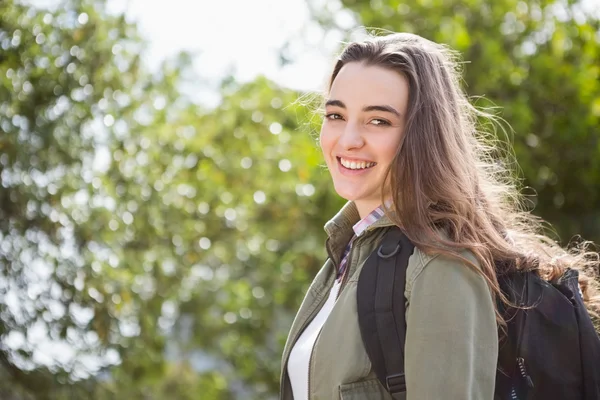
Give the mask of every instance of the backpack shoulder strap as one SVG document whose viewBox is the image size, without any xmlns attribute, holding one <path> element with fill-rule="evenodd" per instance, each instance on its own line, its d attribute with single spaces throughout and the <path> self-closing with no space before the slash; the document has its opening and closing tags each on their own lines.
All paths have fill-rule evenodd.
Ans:
<svg viewBox="0 0 600 400">
<path fill-rule="evenodd" d="M 361 271 L 357 285 L 357 305 L 358 317 L 362 340 L 375 372 L 382 385 L 388 390 L 394 399 L 399 398 L 399 394 L 406 391 L 406 387 L 404 371 L 404 349 L 406 332 L 405 309 L 406 305 L 404 296 L 406 276 L 406 270 L 409 258 L 414 250 L 414 246 L 399 228 L 394 227 L 386 233 L 378 249 L 369 256 Z"/>
</svg>

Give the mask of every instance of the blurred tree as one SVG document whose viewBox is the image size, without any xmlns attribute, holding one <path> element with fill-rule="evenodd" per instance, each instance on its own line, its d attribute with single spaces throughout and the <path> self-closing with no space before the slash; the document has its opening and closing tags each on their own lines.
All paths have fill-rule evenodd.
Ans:
<svg viewBox="0 0 600 400">
<path fill-rule="evenodd" d="M 52 11 L 39 9 L 8 0 L 0 3 L 0 335 L 0 392 L 3 398 L 86 398 L 94 388 L 93 381 L 84 381 L 110 366 L 121 363 L 130 381 L 141 381 L 151 375 L 149 369 L 160 375 L 163 362 L 163 337 L 153 331 L 153 316 L 160 315 L 161 301 L 136 301 L 141 295 L 129 298 L 127 291 L 120 293 L 121 287 L 132 288 L 136 269 L 121 268 L 115 217 L 128 223 L 129 216 L 113 215 L 120 191 L 130 189 L 109 181 L 100 192 L 101 176 L 110 165 L 109 149 L 123 142 L 129 130 L 143 125 L 152 106 L 174 99 L 177 67 L 167 75 L 155 77 L 139 67 L 139 53 L 144 47 L 134 26 L 127 24 L 123 16 L 108 14 L 102 1 L 64 1 Z M 140 336 L 134 347 L 126 340 Z M 119 373 L 109 377 L 118 383 Z"/>
<path fill-rule="evenodd" d="M 0 227 L 1 393 L 5 398 L 169 398 L 177 392 L 177 398 L 265 398 L 277 390 L 280 349 L 298 302 L 324 257 L 322 224 L 342 203 L 328 191 L 328 175 L 321 166 L 318 150 L 305 122 L 311 120 L 307 108 L 297 103 L 297 93 L 280 89 L 264 78 L 243 86 L 225 79 L 220 107 L 206 112 L 180 95 L 181 77 L 190 60 L 184 55 L 165 64 L 156 75 L 140 67 L 139 56 L 144 47 L 134 27 L 121 17 L 108 14 L 102 1 L 65 1 L 55 11 L 36 9 L 9 0 L 0 6 L 0 80 L 0 178 Z"/>
<path fill-rule="evenodd" d="M 600 9 L 598 1 L 512 0 L 489 1 L 481 0 L 419 0 L 408 2 L 397 0 L 340 0 L 343 8 L 338 10 L 333 4 L 328 7 L 320 7 L 321 2 L 308 0 L 315 18 L 328 28 L 349 32 L 352 25 L 381 28 L 386 30 L 413 32 L 437 42 L 444 43 L 461 52 L 466 62 L 464 80 L 466 91 L 473 96 L 485 96 L 475 101 L 480 106 L 496 105 L 502 109 L 501 115 L 514 129 L 514 149 L 526 185 L 534 189 L 537 195 L 531 197 L 536 207 L 534 212 L 553 224 L 565 245 L 577 233 L 600 244 L 600 102 Z"/>
</svg>

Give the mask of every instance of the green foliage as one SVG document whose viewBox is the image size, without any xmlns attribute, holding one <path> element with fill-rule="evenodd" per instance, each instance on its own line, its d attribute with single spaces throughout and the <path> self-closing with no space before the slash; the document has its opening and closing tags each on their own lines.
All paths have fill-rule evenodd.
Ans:
<svg viewBox="0 0 600 400">
<path fill-rule="evenodd" d="M 91 2 L 65 3 L 63 8 L 53 13 L 37 11 L 10 1 L 0 3 L 0 172 L 1 180 L 0 203 L 0 291 L 2 295 L 0 332 L 3 336 L 2 372 L 10 378 L 0 380 L 15 390 L 37 388 L 39 398 L 50 398 L 52 387 L 66 384 L 71 378 L 82 379 L 99 369 L 82 363 L 81 356 L 103 359 L 108 363 L 118 361 L 118 354 L 110 345 L 102 318 L 108 316 L 108 310 L 92 289 L 105 283 L 98 279 L 91 279 L 91 265 L 84 262 L 89 236 L 78 236 L 91 214 L 90 210 L 77 209 L 76 204 L 83 202 L 92 185 L 95 145 L 102 142 L 103 129 L 92 129 L 93 124 L 106 117 L 105 103 L 115 90 L 131 86 L 138 74 L 138 58 L 132 55 L 136 48 L 120 54 L 117 46 L 140 45 L 122 17 L 109 17 Z"/>
</svg>

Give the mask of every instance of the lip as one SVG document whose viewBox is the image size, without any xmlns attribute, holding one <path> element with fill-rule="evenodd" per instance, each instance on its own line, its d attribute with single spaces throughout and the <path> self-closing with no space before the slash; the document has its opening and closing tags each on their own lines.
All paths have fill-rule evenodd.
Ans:
<svg viewBox="0 0 600 400">
<path fill-rule="evenodd" d="M 338 168 L 338 170 L 342 175 L 347 176 L 356 176 L 363 175 L 368 173 L 372 170 L 374 166 L 369 168 L 355 170 L 344 167 L 341 163 L 340 157 L 336 157 L 336 161 Z M 358 159 L 349 159 L 344 157 L 345 159 L 354 161 L 358 161 Z M 370 161 L 362 160 L 358 162 L 368 162 Z"/>
</svg>

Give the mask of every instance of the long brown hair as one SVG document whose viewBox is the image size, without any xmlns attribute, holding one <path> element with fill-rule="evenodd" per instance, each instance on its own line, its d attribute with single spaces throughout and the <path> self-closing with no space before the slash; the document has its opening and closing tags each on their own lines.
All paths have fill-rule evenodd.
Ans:
<svg viewBox="0 0 600 400">
<path fill-rule="evenodd" d="M 544 222 L 525 209 L 523 199 L 517 187 L 517 180 L 506 152 L 502 152 L 495 134 L 485 127 L 500 126 L 493 114 L 478 109 L 472 105 L 460 86 L 461 70 L 458 55 L 444 45 L 437 44 L 414 34 L 397 33 L 348 44 L 338 58 L 329 82 L 329 90 L 342 67 L 351 61 L 390 69 L 404 75 L 409 83 L 409 102 L 403 138 L 388 172 L 387 179 L 392 188 L 393 206 L 387 213 L 394 223 L 403 228 L 411 240 L 423 251 L 461 259 L 485 278 L 494 297 L 505 300 L 498 283 L 498 273 L 519 270 L 536 270 L 544 279 L 553 280 L 561 276 L 569 266 L 580 271 L 579 283 L 588 309 L 593 313 L 600 311 L 600 300 L 596 281 L 592 278 L 599 263 L 598 254 L 590 250 L 588 241 L 567 250 L 544 234 Z M 479 267 L 459 255 L 463 249 L 471 250 L 479 262 Z M 497 313 L 498 323 L 505 324 L 501 316 Z M 505 266 L 503 271 L 498 271 L 498 265 Z"/>
</svg>

